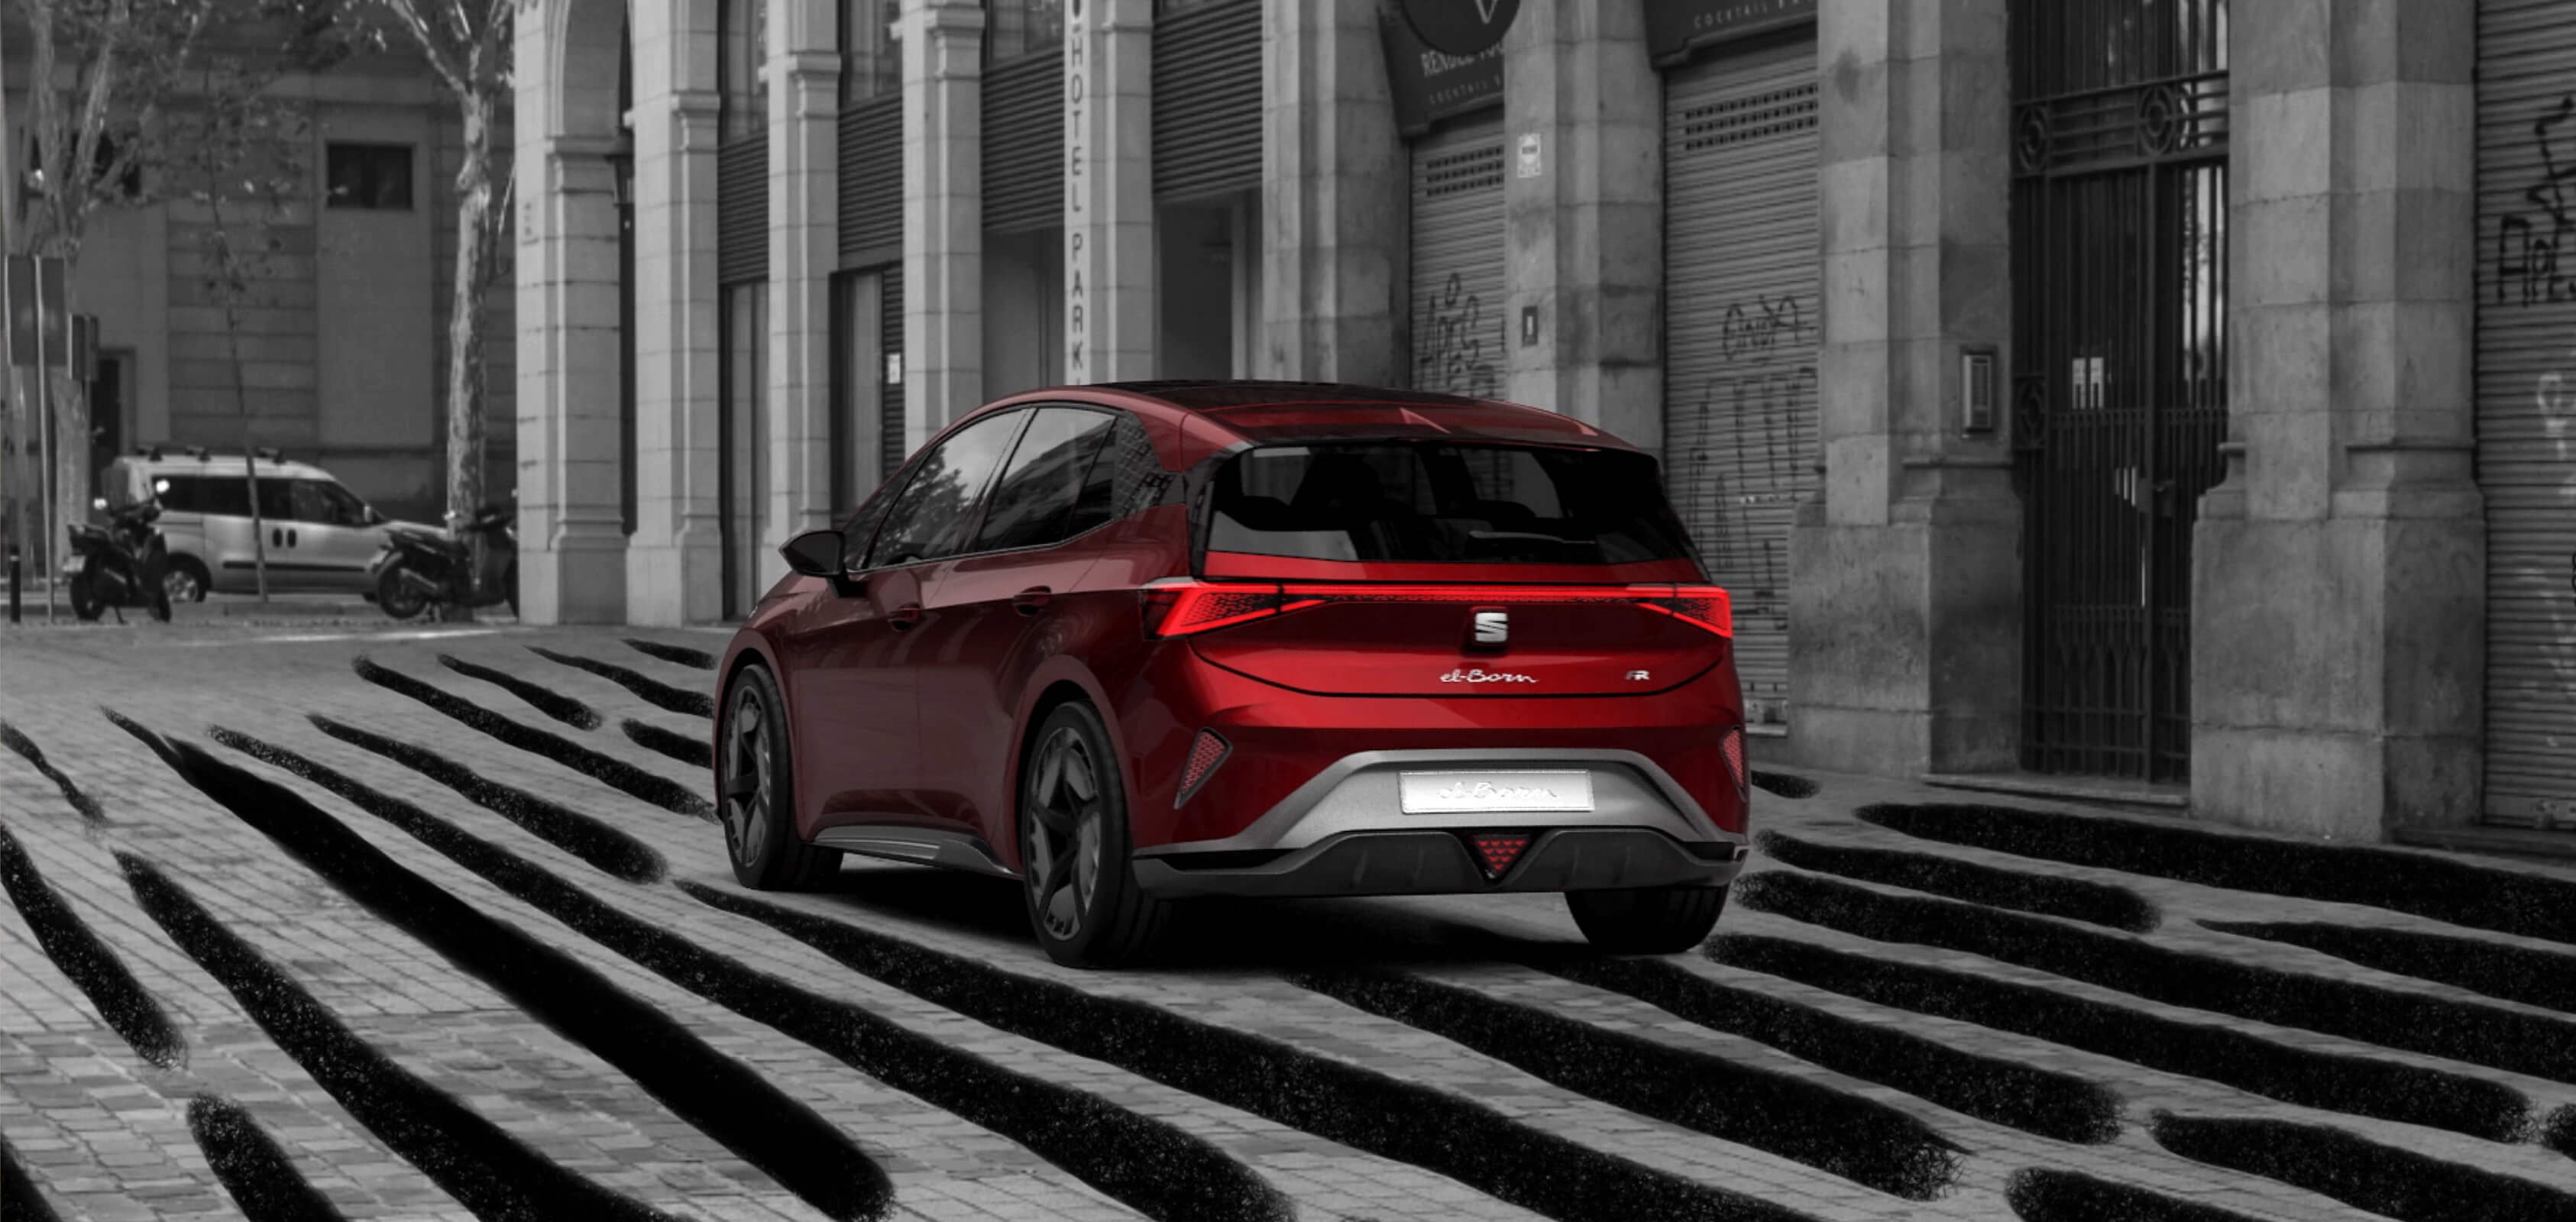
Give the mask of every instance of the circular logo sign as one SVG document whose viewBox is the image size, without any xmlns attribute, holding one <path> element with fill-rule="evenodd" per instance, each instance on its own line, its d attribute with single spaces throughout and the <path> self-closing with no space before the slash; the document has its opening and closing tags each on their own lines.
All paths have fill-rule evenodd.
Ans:
<svg viewBox="0 0 2576 1222">
<path fill-rule="evenodd" d="M 1519 0 L 1401 0 L 1401 11 L 1408 25 L 1428 48 L 1453 56 L 1470 57 L 1484 53 L 1498 45 L 1514 20 L 1520 6 Z"/>
</svg>

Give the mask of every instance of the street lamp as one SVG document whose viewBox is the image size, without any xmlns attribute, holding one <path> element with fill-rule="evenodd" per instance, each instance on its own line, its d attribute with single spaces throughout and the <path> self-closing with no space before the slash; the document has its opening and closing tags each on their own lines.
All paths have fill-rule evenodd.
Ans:
<svg viewBox="0 0 2576 1222">
<path fill-rule="evenodd" d="M 606 154 L 605 158 L 611 173 L 612 205 L 621 210 L 631 207 L 633 202 L 633 174 L 634 156 L 632 150 L 621 141 L 619 147 Z"/>
</svg>

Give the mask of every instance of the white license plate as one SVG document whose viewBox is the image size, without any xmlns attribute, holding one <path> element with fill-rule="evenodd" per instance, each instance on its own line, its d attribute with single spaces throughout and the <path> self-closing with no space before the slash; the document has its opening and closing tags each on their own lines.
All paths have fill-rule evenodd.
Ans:
<svg viewBox="0 0 2576 1222">
<path fill-rule="evenodd" d="M 1404 772 L 1399 775 L 1400 809 L 1408 814 L 1486 813 L 1491 812 L 1588 812 L 1594 810 L 1589 772 L 1578 770 L 1462 770 L 1458 771 Z"/>
</svg>

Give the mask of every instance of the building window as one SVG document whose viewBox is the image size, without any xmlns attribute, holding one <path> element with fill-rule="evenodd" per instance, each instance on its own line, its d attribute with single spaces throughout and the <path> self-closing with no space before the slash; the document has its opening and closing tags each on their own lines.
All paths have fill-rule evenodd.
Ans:
<svg viewBox="0 0 2576 1222">
<path fill-rule="evenodd" d="M 143 178 L 140 163 L 130 165 L 112 182 L 108 181 L 118 155 L 117 139 L 112 134 L 101 132 L 98 137 L 92 166 L 97 191 L 121 202 L 138 202 L 143 194 Z M 42 184 L 44 173 L 42 141 L 32 131 L 28 135 L 28 177 L 33 182 Z"/>
<path fill-rule="evenodd" d="M 840 103 L 844 106 L 863 100 L 899 92 L 901 75 L 899 0 L 840 0 L 839 9 L 841 54 Z"/>
<path fill-rule="evenodd" d="M 1063 0 L 985 0 L 986 24 L 984 56 L 986 62 L 997 62 L 1048 51 L 1061 47 L 1064 37 Z"/>
<path fill-rule="evenodd" d="M 729 140 L 766 131 L 767 87 L 762 71 L 767 55 L 767 0 L 720 0 L 718 30 L 718 88 L 721 101 L 720 138 Z"/>
<path fill-rule="evenodd" d="M 327 207 L 381 210 L 409 210 L 413 208 L 412 146 L 400 144 L 359 144 L 332 142 L 326 150 Z"/>
</svg>

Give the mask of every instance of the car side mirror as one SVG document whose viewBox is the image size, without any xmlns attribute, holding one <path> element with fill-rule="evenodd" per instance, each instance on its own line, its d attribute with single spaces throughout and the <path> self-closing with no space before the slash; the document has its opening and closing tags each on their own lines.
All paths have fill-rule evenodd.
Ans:
<svg viewBox="0 0 2576 1222">
<path fill-rule="evenodd" d="M 793 537 L 778 550 L 790 568 L 796 574 L 830 579 L 837 593 L 850 593 L 854 584 L 843 568 L 843 535 L 838 529 L 824 528 L 804 532 Z"/>
</svg>

